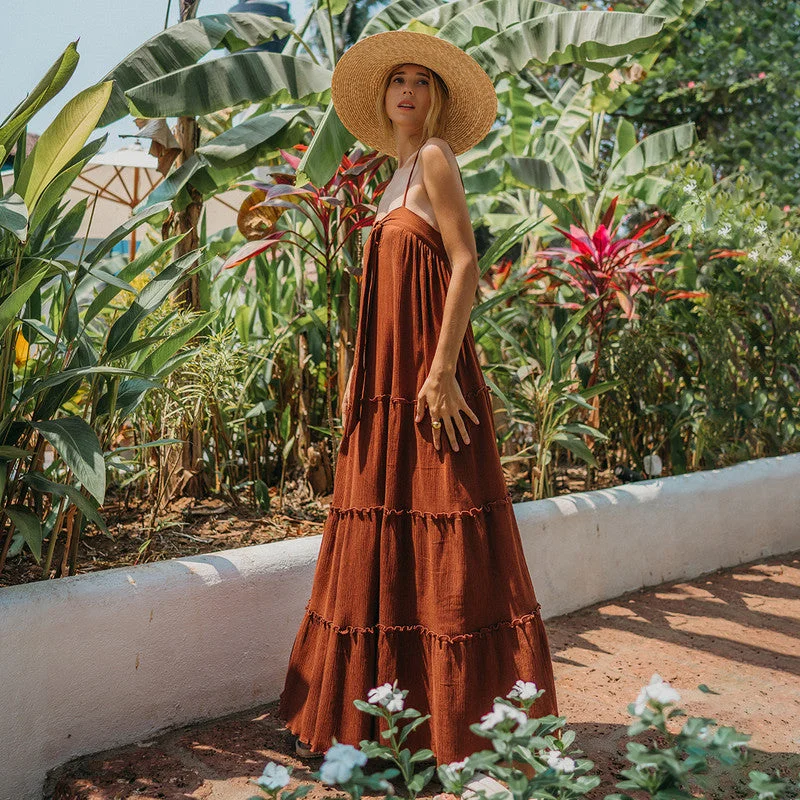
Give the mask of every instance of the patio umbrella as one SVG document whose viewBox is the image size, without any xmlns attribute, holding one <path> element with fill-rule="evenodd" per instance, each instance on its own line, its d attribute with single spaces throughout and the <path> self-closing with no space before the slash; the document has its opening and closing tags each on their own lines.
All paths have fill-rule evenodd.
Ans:
<svg viewBox="0 0 800 800">
<path fill-rule="evenodd" d="M 71 206 L 88 196 L 87 210 L 77 236 L 85 237 L 91 216 L 92 205 L 96 204 L 89 234 L 91 239 L 103 239 L 131 217 L 134 210 L 164 178 L 157 168 L 159 159 L 148 153 L 139 145 L 99 154 L 91 158 L 64 197 Z M 204 204 L 207 234 L 212 234 L 226 227 L 236 225 L 239 207 L 248 194 L 244 191 L 233 188 L 212 198 Z M 129 258 L 134 258 L 136 249 L 136 230 L 130 236 Z"/>
</svg>

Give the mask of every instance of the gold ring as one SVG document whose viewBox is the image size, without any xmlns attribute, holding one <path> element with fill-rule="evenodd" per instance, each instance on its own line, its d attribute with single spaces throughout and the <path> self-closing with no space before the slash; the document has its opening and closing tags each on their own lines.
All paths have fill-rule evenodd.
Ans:
<svg viewBox="0 0 800 800">
<path fill-rule="evenodd" d="M 430 423 L 433 428 L 440 428 L 442 423 L 440 422 L 442 421 L 434 420 Z"/>
</svg>

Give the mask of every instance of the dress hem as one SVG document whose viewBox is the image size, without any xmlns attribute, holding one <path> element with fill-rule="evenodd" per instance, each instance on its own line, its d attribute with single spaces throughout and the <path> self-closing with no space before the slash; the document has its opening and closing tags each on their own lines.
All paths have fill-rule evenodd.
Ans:
<svg viewBox="0 0 800 800">
<path fill-rule="evenodd" d="M 504 620 L 478 629 L 474 631 L 451 635 L 435 632 L 421 624 L 407 625 L 389 625 L 378 623 L 372 626 L 339 626 L 306 606 L 306 615 L 314 622 L 322 626 L 344 635 L 356 633 L 369 634 L 393 632 L 416 631 L 443 642 L 453 643 L 486 637 L 489 634 L 501 629 L 518 627 L 528 624 L 540 616 L 541 604 L 537 603 L 534 611 L 510 620 Z"/>
<path fill-rule="evenodd" d="M 479 506 L 447 512 L 433 512 L 416 509 L 391 508 L 380 505 L 359 507 L 351 507 L 329 506 L 329 512 L 341 516 L 346 514 L 369 515 L 379 512 L 385 515 L 395 515 L 400 514 L 419 515 L 424 517 L 445 518 L 455 518 L 465 516 L 471 516 L 475 517 L 484 512 L 490 511 L 497 506 L 510 504 L 513 500 L 508 493 L 505 497 L 490 501 Z"/>
</svg>

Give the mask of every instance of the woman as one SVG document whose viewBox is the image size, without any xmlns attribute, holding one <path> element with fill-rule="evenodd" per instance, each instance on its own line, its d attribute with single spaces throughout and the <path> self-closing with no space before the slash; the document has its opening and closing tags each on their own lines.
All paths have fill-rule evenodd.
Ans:
<svg viewBox="0 0 800 800">
<path fill-rule="evenodd" d="M 405 704 L 432 716 L 405 740 L 412 751 L 429 746 L 440 764 L 460 760 L 487 743 L 468 729 L 521 679 L 546 690 L 533 708 L 537 716 L 558 713 L 549 648 L 498 455 L 489 390 L 481 372 L 469 317 L 479 278 L 476 247 L 456 157 L 484 139 L 496 117 L 497 101 L 491 80 L 474 60 L 456 46 L 427 34 L 396 30 L 364 38 L 342 56 L 332 76 L 332 100 L 343 125 L 363 143 L 397 158 L 399 164 L 383 195 L 365 249 L 355 356 L 343 405 L 344 435 L 338 455 L 333 499 L 323 533 L 311 597 L 294 645 L 278 713 L 295 735 L 298 754 L 322 753 L 335 739 L 355 745 L 365 738 L 380 741 L 386 723 L 355 708 L 353 699 L 367 699 L 370 689 L 392 682 L 409 691 Z"/>
</svg>

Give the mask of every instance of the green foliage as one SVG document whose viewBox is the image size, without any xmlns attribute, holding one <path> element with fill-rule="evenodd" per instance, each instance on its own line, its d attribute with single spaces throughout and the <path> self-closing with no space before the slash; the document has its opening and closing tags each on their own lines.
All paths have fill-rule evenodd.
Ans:
<svg viewBox="0 0 800 800">
<path fill-rule="evenodd" d="M 735 2 L 710 2 L 667 47 L 641 87 L 622 107 L 621 114 L 647 130 L 693 121 L 703 144 L 701 151 L 718 176 L 739 170 L 740 165 L 763 176 L 768 197 L 776 204 L 800 205 L 800 54 L 800 8 L 794 0 L 739 0 Z"/>
<path fill-rule="evenodd" d="M 471 754 L 461 761 L 416 770 L 414 764 L 436 758 L 428 748 L 413 753 L 402 745 L 407 734 L 430 717 L 403 705 L 408 690 L 399 689 L 396 682 L 371 689 L 368 702 L 353 700 L 358 710 L 380 719 L 386 744 L 363 739 L 358 748 L 335 742 L 326 752 L 322 766 L 309 777 L 333 785 L 356 800 L 367 790 L 383 790 L 389 796 L 416 797 L 436 772 L 445 791 L 461 797 L 465 789 L 486 800 L 486 790 L 469 785 L 473 778 L 485 775 L 503 783 L 514 800 L 541 798 L 575 799 L 604 788 L 600 777 L 591 773 L 595 764 L 588 758 L 573 758 L 583 752 L 575 746 L 575 731 L 565 729 L 566 717 L 556 716 L 534 717 L 534 703 L 545 691 L 520 679 L 505 697 L 496 697 L 491 711 L 469 729 L 487 740 L 487 748 Z M 709 766 L 715 762 L 730 772 L 741 773 L 749 758 L 747 744 L 750 736 L 705 717 L 688 717 L 684 710 L 675 706 L 681 696 L 656 674 L 627 708 L 633 719 L 626 732 L 639 740 L 626 742 L 627 767 L 618 771 L 615 788 L 635 791 L 635 797 L 657 800 L 689 800 L 715 788 L 708 779 Z M 747 785 L 756 794 L 747 800 L 789 800 L 798 796 L 800 781 L 787 780 L 751 769 Z M 293 800 L 299 790 L 310 786 L 301 784 L 293 793 L 279 791 L 289 783 L 289 773 L 270 761 L 257 784 L 270 799 Z M 398 767 L 367 775 L 361 769 L 369 759 L 389 760 Z M 633 800 L 632 796 L 624 793 L 604 794 L 604 800 Z M 400 775 L 400 790 L 387 779 Z M 687 718 L 676 732 L 672 720 Z M 398 723 L 405 719 L 413 720 L 401 728 Z"/>
</svg>

